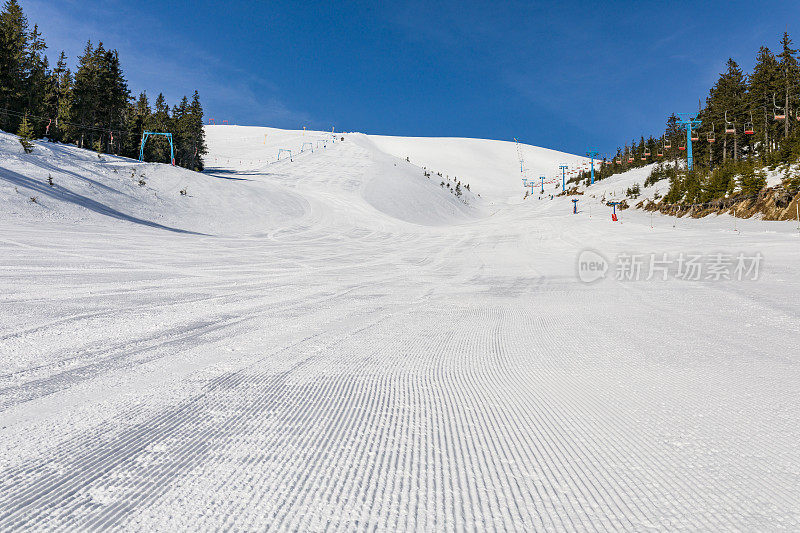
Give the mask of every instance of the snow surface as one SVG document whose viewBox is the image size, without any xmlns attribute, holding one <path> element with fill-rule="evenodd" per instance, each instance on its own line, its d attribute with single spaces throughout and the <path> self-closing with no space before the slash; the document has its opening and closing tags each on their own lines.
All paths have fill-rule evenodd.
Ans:
<svg viewBox="0 0 800 533">
<path fill-rule="evenodd" d="M 322 148 L 327 133 L 211 125 L 207 173 L 201 174 L 41 142 L 27 157 L 13 136 L 0 135 L 0 530 L 91 529 L 110 528 L 155 531 L 226 529 L 464 530 L 795 531 L 800 529 L 800 325 L 800 243 L 796 223 L 725 218 L 679 219 L 627 209 L 614 224 L 600 197 L 643 176 L 612 177 L 589 188 L 573 216 L 571 198 L 524 200 L 513 142 L 463 139 L 392 138 L 354 134 Z M 587 248 L 611 258 L 620 253 L 762 253 L 764 261 L 757 281 L 578 281 L 575 260 Z M 549 174 L 575 156 L 525 146 L 529 168 Z M 421 166 L 471 185 L 472 191 L 460 200 L 422 172 Z M 275 161 L 278 148 L 293 149 L 293 161 Z M 303 142 L 321 145 L 298 154 Z"/>
</svg>

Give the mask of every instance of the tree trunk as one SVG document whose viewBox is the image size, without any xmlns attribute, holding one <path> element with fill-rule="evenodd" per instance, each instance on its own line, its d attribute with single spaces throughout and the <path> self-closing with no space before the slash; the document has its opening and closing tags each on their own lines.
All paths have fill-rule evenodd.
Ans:
<svg viewBox="0 0 800 533">
<path fill-rule="evenodd" d="M 727 158 L 727 134 L 724 139 L 723 146 L 723 164 L 726 162 Z"/>
<path fill-rule="evenodd" d="M 737 161 L 739 156 L 738 151 L 738 134 L 734 134 L 734 153 L 733 157 L 734 161 Z"/>
<path fill-rule="evenodd" d="M 784 121 L 785 123 L 785 138 L 788 138 L 789 132 L 789 89 L 787 84 L 785 95 L 785 105 L 784 109 L 785 117 Z"/>
</svg>

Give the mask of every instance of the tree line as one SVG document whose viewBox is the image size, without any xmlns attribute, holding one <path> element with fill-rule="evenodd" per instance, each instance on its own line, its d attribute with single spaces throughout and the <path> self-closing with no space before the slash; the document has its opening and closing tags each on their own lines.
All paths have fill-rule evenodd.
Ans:
<svg viewBox="0 0 800 533">
<path fill-rule="evenodd" d="M 143 131 L 169 132 L 173 137 L 175 164 L 193 170 L 203 170 L 203 157 L 207 152 L 203 127 L 203 110 L 197 90 L 190 99 L 185 96 L 171 110 L 163 94 L 159 94 L 152 107 L 145 91 L 134 99 L 128 87 L 117 51 L 105 48 L 102 42 L 95 46 L 90 40 L 78 60 L 75 73 L 69 68 L 67 55 L 63 51 L 52 68 L 45 53 L 47 46 L 36 24 L 31 28 L 17 0 L 6 0 L 0 15 L 0 129 L 10 132 L 20 132 L 35 138 L 46 137 L 49 141 L 70 143 L 101 152 L 138 158 Z M 149 139 L 145 149 L 145 161 L 169 162 L 169 144 L 164 138 Z"/>
<path fill-rule="evenodd" d="M 664 201 L 693 203 L 709 201 L 735 192 L 756 193 L 766 184 L 762 169 L 800 161 L 800 68 L 798 54 L 788 33 L 784 33 L 777 54 L 764 45 L 759 49 L 753 71 L 746 74 L 734 59 L 729 59 L 726 68 L 712 87 L 696 115 L 702 124 L 691 132 L 694 171 L 689 172 L 677 164 L 686 158 L 687 133 L 675 114 L 669 115 L 663 133 L 657 137 L 640 138 L 617 148 L 614 156 L 606 159 L 595 179 L 602 179 L 611 175 L 656 162 L 672 162 L 672 169 L 656 168 L 650 181 L 669 176 L 671 189 Z M 800 178 L 789 173 L 783 185 L 795 192 L 800 185 Z M 577 180 L 585 180 L 587 175 L 580 175 Z"/>
</svg>

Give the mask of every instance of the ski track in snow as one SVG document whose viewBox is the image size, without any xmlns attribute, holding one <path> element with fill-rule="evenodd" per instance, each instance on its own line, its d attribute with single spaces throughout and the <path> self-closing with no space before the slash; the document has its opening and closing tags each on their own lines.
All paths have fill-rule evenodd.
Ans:
<svg viewBox="0 0 800 533">
<path fill-rule="evenodd" d="M 482 177 L 496 194 L 465 207 L 415 167 L 375 148 L 388 145 L 399 156 L 425 142 L 349 135 L 346 141 L 280 163 L 265 163 L 253 140 L 289 144 L 303 134 L 270 129 L 210 127 L 211 161 L 243 158 L 208 173 L 228 176 L 220 190 L 280 190 L 286 212 L 232 221 L 167 220 L 170 225 L 204 233 L 216 224 L 252 228 L 243 234 L 187 235 L 117 221 L 106 225 L 2 221 L 0 286 L 0 530 L 250 530 L 785 531 L 800 530 L 800 368 L 797 357 L 800 241 L 788 225 L 740 221 L 741 231 L 731 231 L 727 219 L 673 222 L 661 216 L 651 230 L 649 214 L 624 211 L 621 224 L 611 223 L 601 205 L 573 217 L 569 199 L 521 201 L 522 189 L 513 170 L 513 146 L 498 145 L 498 161 L 511 154 L 508 185 L 489 175 L 463 176 L 479 194 Z M 622 252 L 761 251 L 766 258 L 761 280 L 746 282 L 578 282 L 575 257 L 587 247 L 609 256 Z M 473 157 L 477 145 L 491 157 L 491 141 L 471 141 L 465 149 Z"/>
</svg>

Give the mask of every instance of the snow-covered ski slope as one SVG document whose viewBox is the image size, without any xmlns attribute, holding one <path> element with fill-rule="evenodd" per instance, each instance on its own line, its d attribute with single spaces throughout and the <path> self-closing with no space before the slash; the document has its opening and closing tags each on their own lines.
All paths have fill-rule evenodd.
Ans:
<svg viewBox="0 0 800 533">
<path fill-rule="evenodd" d="M 721 218 L 677 219 L 627 209 L 614 224 L 599 195 L 583 194 L 576 216 L 569 198 L 524 200 L 513 144 L 492 141 L 399 139 L 345 133 L 345 141 L 297 153 L 303 143 L 331 138 L 325 133 L 219 126 L 208 128 L 208 173 L 201 174 L 42 143 L 27 157 L 12 136 L 0 134 L 0 530 L 242 530 L 797 531 L 800 527 L 800 322 L 800 242 L 795 224 Z M 758 280 L 662 279 L 617 280 L 612 259 L 622 254 L 741 253 L 763 255 Z M 610 262 L 607 279 L 585 284 L 576 276 L 576 261 L 589 248 Z M 471 184 L 466 203 L 423 175 L 421 165 Z M 532 149 L 545 165 L 556 167 L 568 155 Z M 293 149 L 293 160 L 276 162 L 277 148 Z"/>
</svg>

